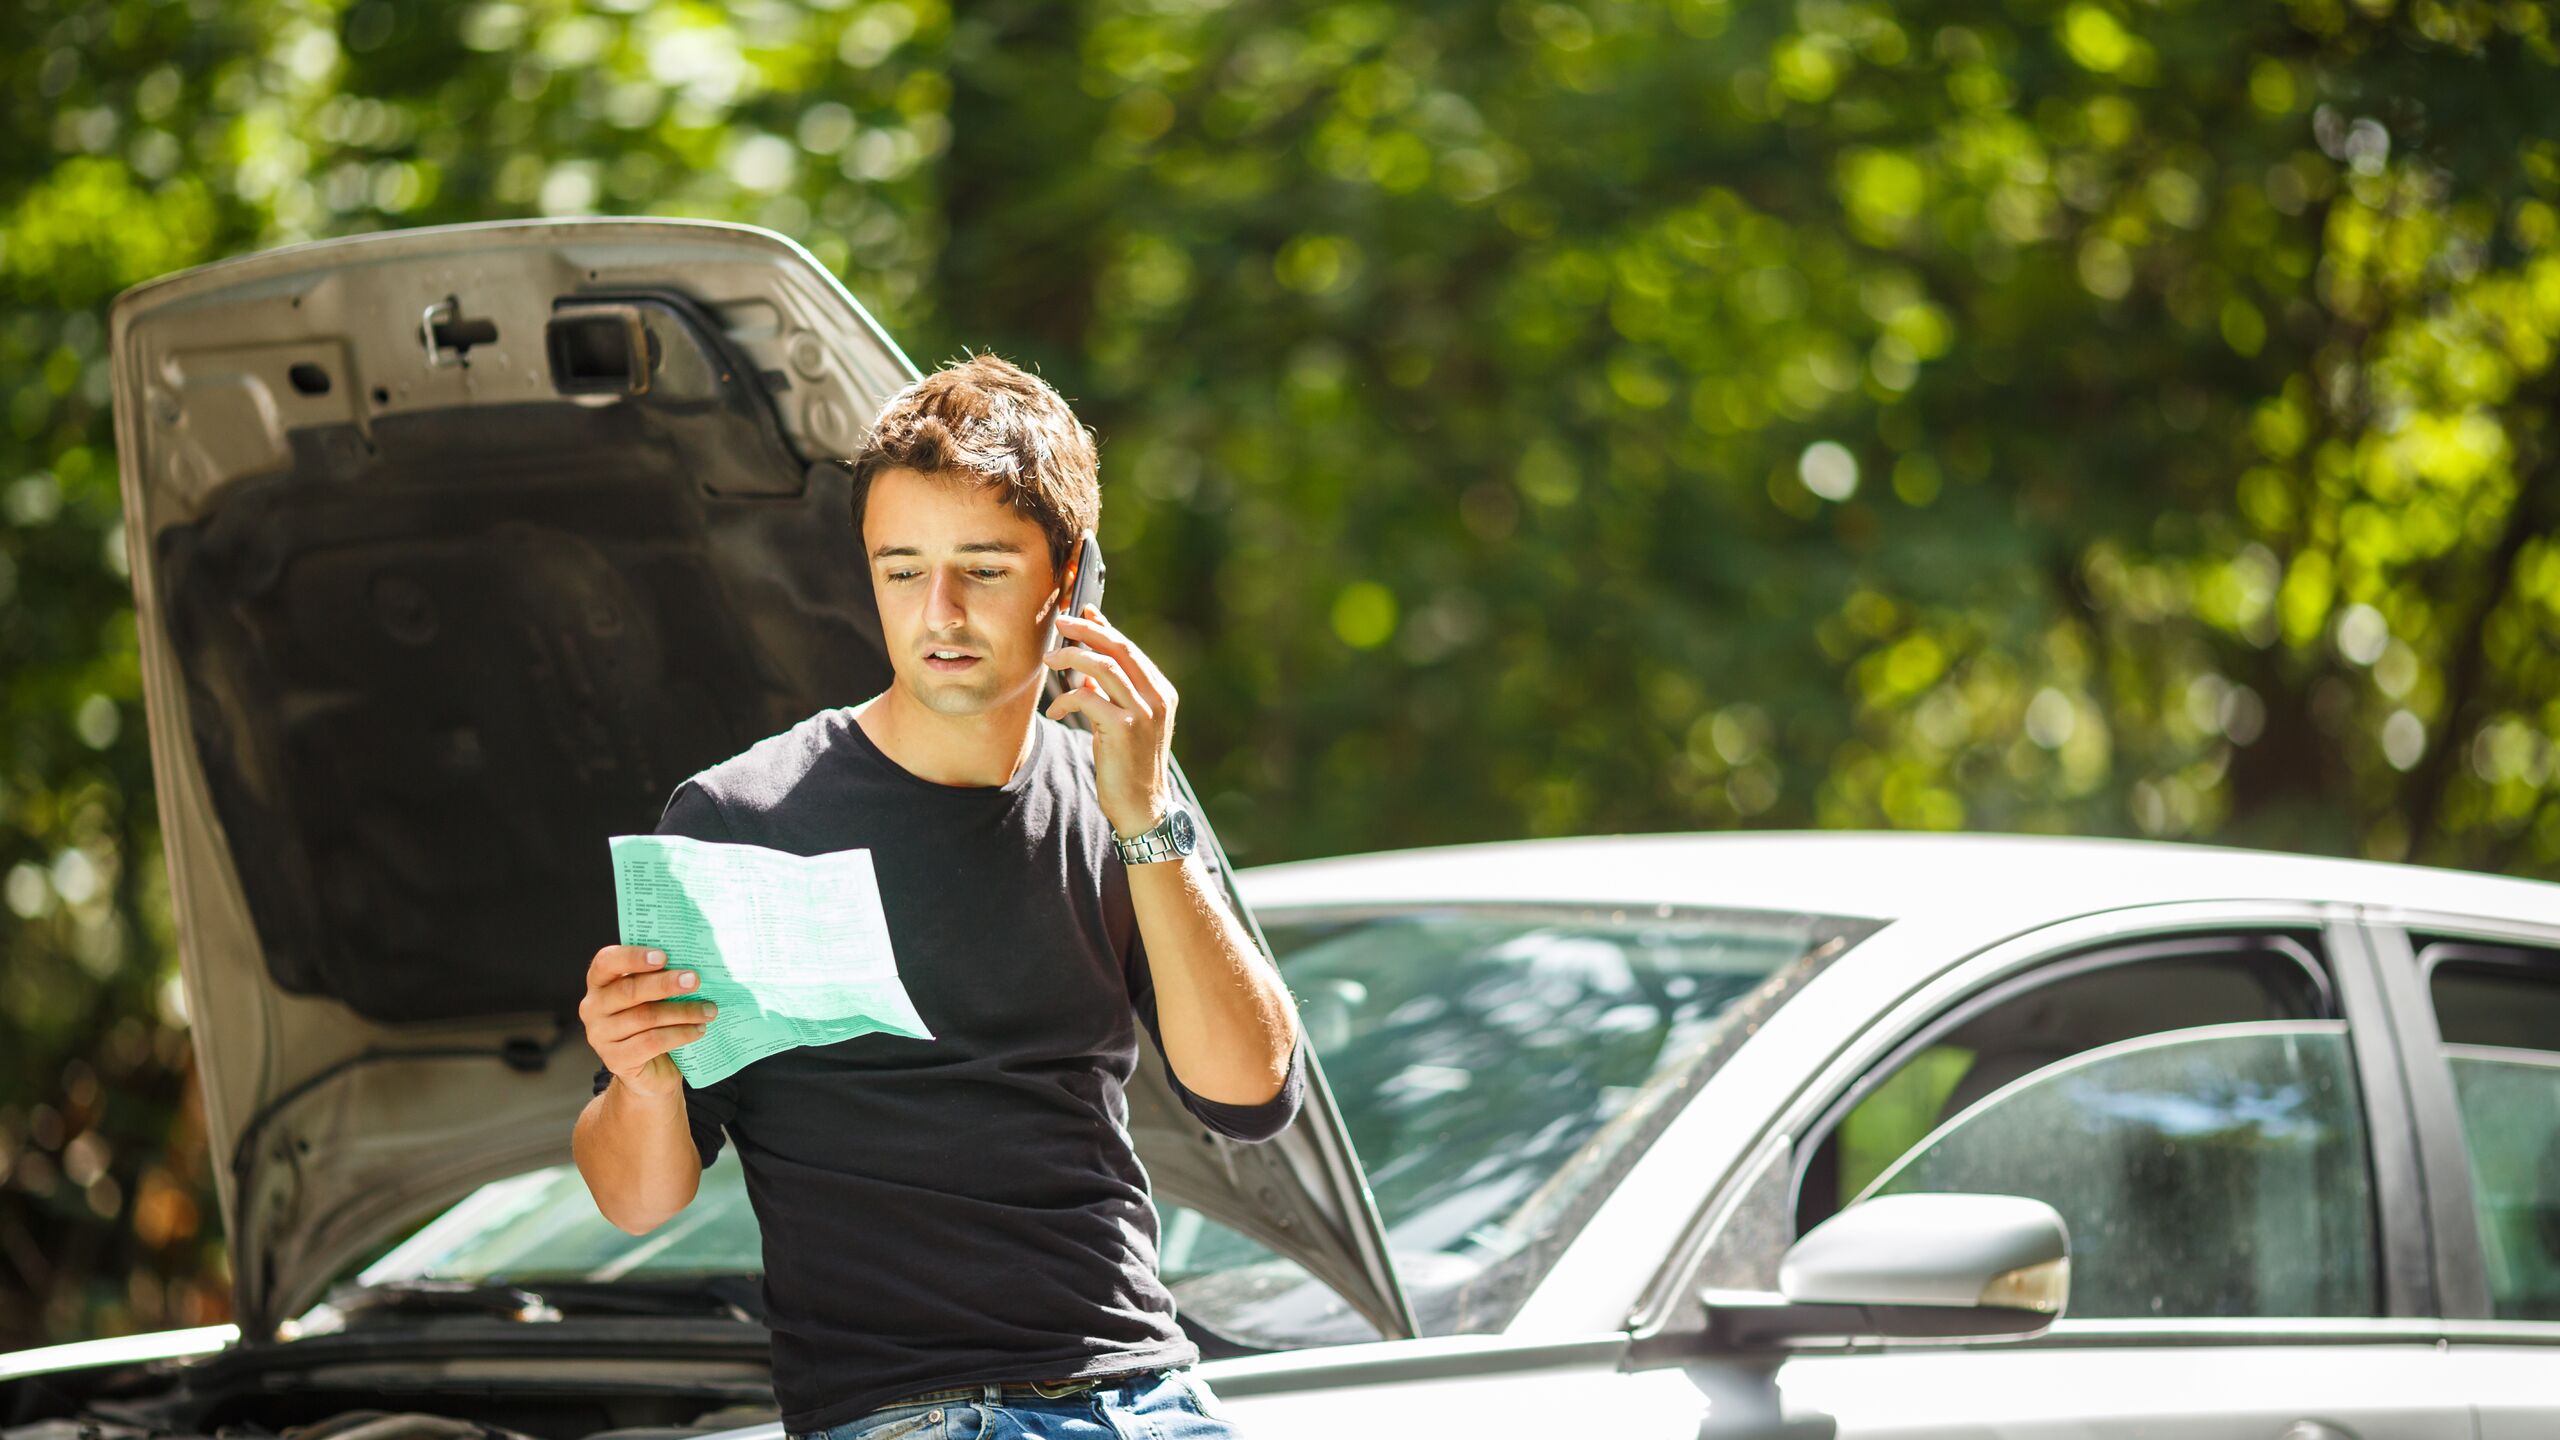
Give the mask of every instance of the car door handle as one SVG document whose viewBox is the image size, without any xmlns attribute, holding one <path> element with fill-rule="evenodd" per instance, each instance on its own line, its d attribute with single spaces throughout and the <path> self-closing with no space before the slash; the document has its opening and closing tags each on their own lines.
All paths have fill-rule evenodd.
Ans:
<svg viewBox="0 0 2560 1440">
<path fill-rule="evenodd" d="M 2318 1420 L 2305 1419 L 2294 1422 L 2281 1433 L 2279 1440 L 2358 1440 L 2352 1431 Z"/>
</svg>

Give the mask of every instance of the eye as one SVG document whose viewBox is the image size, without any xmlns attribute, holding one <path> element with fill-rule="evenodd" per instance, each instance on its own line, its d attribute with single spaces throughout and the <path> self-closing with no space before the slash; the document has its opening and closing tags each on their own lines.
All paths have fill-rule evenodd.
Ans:
<svg viewBox="0 0 2560 1440">
<path fill-rule="evenodd" d="M 972 573 L 990 579 L 1002 578 L 1006 573 L 1002 568 L 988 567 L 982 567 L 972 571 Z"/>
<path fill-rule="evenodd" d="M 917 572 L 910 570 L 896 570 L 885 572 L 887 578 L 893 580 L 903 580 L 913 578 Z"/>
</svg>

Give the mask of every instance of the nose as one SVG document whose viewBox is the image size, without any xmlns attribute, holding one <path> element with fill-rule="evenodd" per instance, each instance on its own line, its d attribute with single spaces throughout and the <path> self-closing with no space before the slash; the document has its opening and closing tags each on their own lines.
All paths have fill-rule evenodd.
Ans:
<svg viewBox="0 0 2560 1440">
<path fill-rule="evenodd" d="M 956 628 L 965 623 L 966 611 L 959 601 L 961 577 L 954 571 L 937 568 L 931 573 L 924 617 L 927 628 L 937 631 Z"/>
</svg>

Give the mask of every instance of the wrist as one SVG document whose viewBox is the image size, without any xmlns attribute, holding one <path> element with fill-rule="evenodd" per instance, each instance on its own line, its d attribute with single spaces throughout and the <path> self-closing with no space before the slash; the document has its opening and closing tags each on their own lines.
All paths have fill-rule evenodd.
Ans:
<svg viewBox="0 0 2560 1440">
<path fill-rule="evenodd" d="M 1124 864 L 1139 865 L 1177 860 L 1190 856 L 1197 843 L 1197 827 L 1191 813 L 1179 799 L 1167 798 L 1150 821 L 1131 830 L 1114 829 L 1114 845 Z"/>
<path fill-rule="evenodd" d="M 653 1108 L 662 1107 L 672 1100 L 679 1102 L 684 1083 L 679 1072 L 674 1078 L 674 1083 L 666 1088 L 650 1088 L 647 1080 L 617 1072 L 613 1076 L 608 1088 L 608 1093 L 618 1092 L 625 1104 Z"/>
<path fill-rule="evenodd" d="M 1106 816 L 1116 840 L 1125 842 L 1145 833 L 1162 822 L 1171 804 L 1169 800 L 1157 799 L 1145 814 L 1126 824 L 1119 818 Z"/>
</svg>

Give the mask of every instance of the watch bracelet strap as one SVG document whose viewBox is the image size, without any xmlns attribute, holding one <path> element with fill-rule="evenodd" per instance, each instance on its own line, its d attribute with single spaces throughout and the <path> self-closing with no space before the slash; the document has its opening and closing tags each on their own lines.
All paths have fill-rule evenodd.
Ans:
<svg viewBox="0 0 2560 1440">
<path fill-rule="evenodd" d="M 1153 825 L 1135 836 L 1124 839 L 1113 833 L 1114 843 L 1125 863 L 1149 863 L 1171 858 L 1175 855 L 1169 831 L 1178 808 L 1170 806 L 1164 815 Z"/>
</svg>

